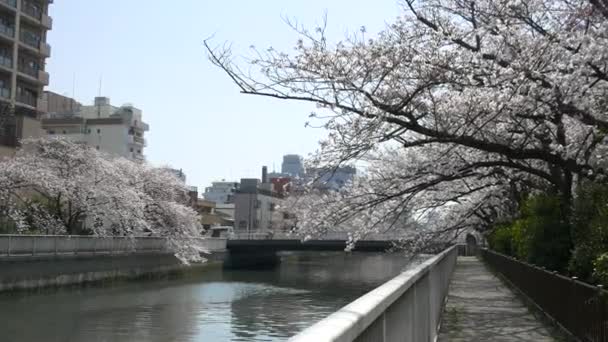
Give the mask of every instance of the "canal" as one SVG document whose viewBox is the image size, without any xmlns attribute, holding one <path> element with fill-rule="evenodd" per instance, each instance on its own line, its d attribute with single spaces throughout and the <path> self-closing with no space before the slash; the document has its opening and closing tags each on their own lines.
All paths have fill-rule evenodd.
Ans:
<svg viewBox="0 0 608 342">
<path fill-rule="evenodd" d="M 145 282 L 123 282 L 112 285 L 50 291 L 34 294 L 0 294 L 0 341 L 48 341 L 103 342 L 130 341 L 282 341 L 338 309 L 404 270 L 409 262 L 400 254 L 315 252 L 311 253 L 286 253 L 281 256 L 282 262 L 276 268 L 261 270 L 228 270 L 213 266 L 198 274 L 179 279 Z"/>
</svg>

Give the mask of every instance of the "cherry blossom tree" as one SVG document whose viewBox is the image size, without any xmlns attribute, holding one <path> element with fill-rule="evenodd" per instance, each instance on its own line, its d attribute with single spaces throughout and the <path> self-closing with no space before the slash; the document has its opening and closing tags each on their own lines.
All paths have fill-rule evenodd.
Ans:
<svg viewBox="0 0 608 342">
<path fill-rule="evenodd" d="M 14 158 L 0 162 L 0 195 L 5 213 L 11 217 L 20 231 L 34 230 L 49 234 L 91 234 L 101 236 L 157 236 L 166 237 L 170 248 L 184 261 L 200 258 L 194 239 L 201 230 L 196 212 L 187 205 L 187 187 L 166 168 L 156 168 L 148 165 L 106 155 L 87 145 L 73 142 L 66 138 L 23 139 L 22 147 Z"/>
<path fill-rule="evenodd" d="M 570 207 L 575 189 L 580 182 L 605 178 L 608 123 L 608 2 L 604 0 L 578 1 L 560 0 L 404 0 L 403 14 L 375 37 L 368 37 L 365 28 L 337 43 L 327 42 L 324 25 L 311 31 L 295 24 L 290 24 L 299 36 L 294 53 L 255 49 L 248 68 L 233 57 L 229 47 L 214 48 L 205 42 L 211 61 L 223 70 L 244 94 L 311 103 L 319 109 L 310 115 L 320 121 L 329 133 L 310 162 L 316 167 L 335 167 L 354 162 L 365 164 L 367 172 L 341 193 L 309 194 L 309 200 L 302 199 L 298 222 L 305 232 L 318 233 L 339 225 L 355 226 L 360 233 L 387 228 L 405 210 L 430 219 L 425 236 L 453 236 L 466 229 L 485 230 L 497 221 L 514 213 L 521 195 L 536 191 L 551 192 L 560 197 L 566 213 Z"/>
</svg>

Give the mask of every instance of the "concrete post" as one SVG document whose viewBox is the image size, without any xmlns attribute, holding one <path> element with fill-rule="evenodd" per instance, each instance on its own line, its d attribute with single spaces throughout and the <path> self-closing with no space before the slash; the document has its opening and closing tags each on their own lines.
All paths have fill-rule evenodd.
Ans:
<svg viewBox="0 0 608 342">
<path fill-rule="evenodd" d="M 606 341 L 606 312 L 605 307 L 606 303 L 605 300 L 605 296 L 603 292 L 603 285 L 597 285 L 598 291 L 598 300 L 599 310 L 598 314 L 599 328 L 598 326 L 599 332 L 599 341 Z"/>
</svg>

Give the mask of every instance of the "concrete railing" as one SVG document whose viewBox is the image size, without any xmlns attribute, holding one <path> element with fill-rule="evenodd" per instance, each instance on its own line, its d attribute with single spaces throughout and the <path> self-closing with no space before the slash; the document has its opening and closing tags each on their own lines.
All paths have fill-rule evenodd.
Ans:
<svg viewBox="0 0 608 342">
<path fill-rule="evenodd" d="M 106 237 L 84 236 L 54 235 L 0 235 L 0 257 L 58 255 L 99 254 L 149 253 L 158 252 L 168 252 L 165 239 L 161 237 Z M 200 247 L 211 252 L 225 250 L 226 248 L 226 239 L 212 238 L 197 238 Z"/>
<path fill-rule="evenodd" d="M 311 342 L 334 341 L 344 342 L 359 341 L 372 341 L 377 342 L 402 341 L 425 342 L 435 341 L 444 300 L 447 294 L 451 275 L 455 267 L 458 249 L 454 246 L 437 255 L 417 266 L 404 272 L 319 322 L 290 339 L 293 342 Z"/>
</svg>

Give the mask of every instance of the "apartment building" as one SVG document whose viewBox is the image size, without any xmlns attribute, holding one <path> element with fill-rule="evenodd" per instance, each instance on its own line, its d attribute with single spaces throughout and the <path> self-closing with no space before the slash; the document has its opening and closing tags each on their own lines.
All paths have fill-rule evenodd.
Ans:
<svg viewBox="0 0 608 342">
<path fill-rule="evenodd" d="M 49 82 L 49 75 L 45 70 L 45 61 L 50 55 L 51 48 L 46 42 L 47 31 L 52 28 L 52 20 L 48 15 L 48 8 L 53 0 L 0 0 L 0 155 L 11 155 L 22 138 L 42 136 L 39 119 L 44 107 L 41 97 L 43 89 Z"/>
<path fill-rule="evenodd" d="M 46 134 L 53 136 L 59 135 L 69 137 L 75 141 L 85 143 L 101 151 L 137 161 L 145 161 L 144 149 L 147 144 L 143 134 L 149 130 L 149 126 L 142 119 L 142 111 L 129 104 L 118 107 L 111 105 L 109 97 L 96 97 L 93 105 L 82 105 L 76 112 L 48 113 L 42 121 L 42 127 Z"/>
</svg>

